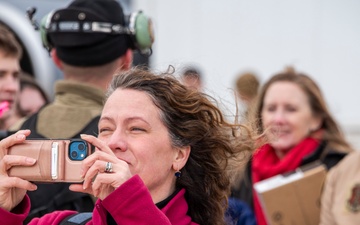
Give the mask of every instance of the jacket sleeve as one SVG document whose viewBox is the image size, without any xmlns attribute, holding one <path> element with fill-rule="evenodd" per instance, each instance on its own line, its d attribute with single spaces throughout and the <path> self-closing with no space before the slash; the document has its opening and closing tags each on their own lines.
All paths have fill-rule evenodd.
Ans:
<svg viewBox="0 0 360 225">
<path fill-rule="evenodd" d="M 329 171 L 326 178 L 321 198 L 320 222 L 320 225 L 336 225 L 336 223 L 333 216 L 332 209 L 333 204 L 334 190 L 336 178 L 336 167 L 335 167 Z"/>
<path fill-rule="evenodd" d="M 23 225 L 23 222 L 27 216 L 30 210 L 30 200 L 28 196 L 26 194 L 24 198 L 21 202 L 20 202 L 18 206 L 17 206 L 10 212 L 0 208 L 0 218 L 1 224 L 21 225 Z"/>
<path fill-rule="evenodd" d="M 0 208 L 0 224 L 23 225 L 24 220 L 25 220 L 29 213 L 30 209 L 30 199 L 26 194 L 22 202 L 10 212 Z M 58 224 L 65 218 L 77 212 L 74 211 L 66 210 L 62 211 L 56 211 L 52 213 L 47 214 L 44 216 L 40 218 L 35 218 L 28 223 L 28 225 L 41 225 Z"/>
<path fill-rule="evenodd" d="M 34 218 L 27 224 L 30 225 L 47 225 L 52 224 L 56 225 L 61 223 L 65 218 L 71 215 L 76 213 L 75 211 L 65 210 L 63 211 L 55 211 L 51 213 L 49 213 L 39 218 Z"/>
</svg>

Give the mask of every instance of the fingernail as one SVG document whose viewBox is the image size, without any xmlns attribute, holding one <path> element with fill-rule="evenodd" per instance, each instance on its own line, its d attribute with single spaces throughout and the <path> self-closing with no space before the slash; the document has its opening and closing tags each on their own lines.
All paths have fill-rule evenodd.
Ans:
<svg viewBox="0 0 360 225">
<path fill-rule="evenodd" d="M 19 134 L 15 137 L 19 140 L 25 139 L 25 135 L 23 134 Z"/>
<path fill-rule="evenodd" d="M 31 187 L 33 191 L 37 190 L 37 186 L 36 185 L 32 185 L 32 187 Z"/>
<path fill-rule="evenodd" d="M 26 158 L 26 162 L 29 163 L 33 164 L 34 163 L 36 162 L 36 159 L 30 158 Z"/>
</svg>

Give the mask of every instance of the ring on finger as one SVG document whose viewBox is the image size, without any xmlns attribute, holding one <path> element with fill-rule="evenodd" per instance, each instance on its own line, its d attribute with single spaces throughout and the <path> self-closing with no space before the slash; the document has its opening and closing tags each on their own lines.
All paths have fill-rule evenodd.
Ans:
<svg viewBox="0 0 360 225">
<path fill-rule="evenodd" d="M 105 168 L 104 172 L 107 173 L 112 173 L 113 171 L 112 163 L 110 162 L 106 162 Z"/>
</svg>

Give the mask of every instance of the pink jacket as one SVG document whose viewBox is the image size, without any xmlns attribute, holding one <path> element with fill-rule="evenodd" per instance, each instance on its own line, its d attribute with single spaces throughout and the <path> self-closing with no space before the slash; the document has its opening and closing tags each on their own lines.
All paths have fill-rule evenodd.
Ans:
<svg viewBox="0 0 360 225">
<path fill-rule="evenodd" d="M 95 205 L 92 220 L 87 223 L 87 225 L 106 225 L 106 216 L 108 211 L 117 223 L 117 224 L 132 225 L 158 224 L 165 225 L 169 224 L 184 225 L 196 225 L 187 214 L 188 206 L 184 196 L 185 192 L 185 189 L 181 190 L 163 209 L 159 210 L 153 202 L 149 192 L 140 177 L 136 175 L 118 188 L 106 198 L 102 201 L 98 200 Z M 0 218 L 1 224 L 16 225 L 22 225 L 30 209 L 30 201 L 27 195 L 22 202 L 14 209 L 10 212 L 0 209 Z M 34 218 L 28 225 L 42 225 L 59 224 L 64 218 L 76 212 L 66 210 L 68 211 L 57 211 L 48 214 L 40 218 Z"/>
</svg>

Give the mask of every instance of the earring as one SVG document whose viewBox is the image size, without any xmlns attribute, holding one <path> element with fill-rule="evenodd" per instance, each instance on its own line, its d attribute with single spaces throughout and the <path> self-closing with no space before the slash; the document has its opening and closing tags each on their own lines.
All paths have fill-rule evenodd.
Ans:
<svg viewBox="0 0 360 225">
<path fill-rule="evenodd" d="M 179 165 L 176 165 L 177 169 L 176 167 L 175 177 L 178 178 L 182 177 L 181 176 L 181 171 L 179 169 Z"/>
<path fill-rule="evenodd" d="M 175 172 L 175 176 L 178 178 L 182 177 L 181 176 L 181 170 L 180 172 L 179 170 Z"/>
</svg>

